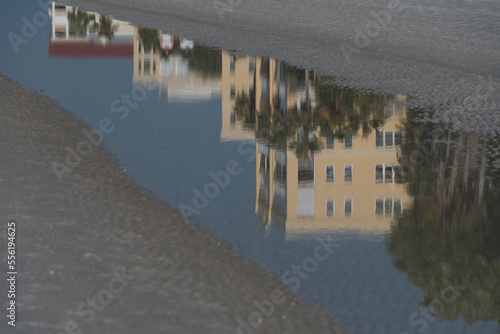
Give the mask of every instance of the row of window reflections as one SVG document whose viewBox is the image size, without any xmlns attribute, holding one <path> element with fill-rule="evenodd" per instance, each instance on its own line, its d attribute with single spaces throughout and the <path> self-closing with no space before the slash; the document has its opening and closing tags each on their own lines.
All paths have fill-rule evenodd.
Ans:
<svg viewBox="0 0 500 334">
<path fill-rule="evenodd" d="M 376 216 L 396 216 L 402 213 L 402 198 L 389 198 L 381 197 L 376 199 L 374 204 L 375 208 L 374 211 Z M 349 197 L 344 199 L 344 206 L 343 213 L 345 217 L 351 217 L 353 214 L 353 198 Z M 326 198 L 326 216 L 331 217 L 335 215 L 335 198 Z"/>
<path fill-rule="evenodd" d="M 376 131 L 376 147 L 389 147 L 399 145 L 401 145 L 402 141 L 402 135 L 401 131 Z M 344 138 L 344 148 L 349 149 L 353 147 L 353 138 L 352 134 L 346 134 Z M 334 136 L 326 136 L 326 149 L 334 149 L 335 145 Z M 230 121 L 233 125 L 236 121 L 235 117 L 234 110 L 230 115 Z M 232 85 L 230 93 L 231 99 L 234 99 L 235 93 L 234 87 Z"/>
<path fill-rule="evenodd" d="M 233 73 L 235 72 L 235 63 L 237 56 L 231 56 L 230 61 L 230 72 Z M 255 59 L 251 57 L 249 59 L 248 66 L 249 64 L 248 68 L 249 72 L 253 72 L 255 68 Z"/>
<path fill-rule="evenodd" d="M 375 164 L 375 183 L 397 183 L 401 181 L 400 176 L 396 171 L 397 166 L 391 163 Z M 311 159 L 299 159 L 298 178 L 299 183 L 309 183 L 314 182 L 314 161 Z M 286 166 L 276 163 L 275 168 L 275 176 L 277 180 L 286 180 Z M 353 182 L 353 164 L 344 164 L 344 182 Z M 335 182 L 335 165 L 326 165 L 326 182 Z M 269 160 L 266 156 L 261 154 L 260 165 L 260 170 L 267 173 L 268 169 Z"/>
<path fill-rule="evenodd" d="M 351 165 L 344 165 L 344 181 L 347 182 L 352 182 L 353 178 L 353 166 Z M 327 165 L 326 168 L 326 181 L 329 182 L 334 182 L 335 180 L 335 169 L 334 165 Z"/>
<path fill-rule="evenodd" d="M 394 183 L 398 181 L 398 177 L 396 171 L 396 166 L 392 164 L 388 163 L 389 164 L 375 164 L 375 183 Z M 344 182 L 353 182 L 353 165 L 349 165 L 345 164 L 344 167 Z M 335 165 L 326 165 L 326 182 L 335 182 Z"/>
<path fill-rule="evenodd" d="M 402 132 L 398 130 L 382 131 L 376 130 L 376 147 L 390 147 L 400 145 L 402 144 Z M 353 137 L 351 133 L 347 133 L 344 138 L 344 148 L 353 148 Z M 333 135 L 326 137 L 326 149 L 334 149 L 335 145 L 335 139 Z"/>
</svg>

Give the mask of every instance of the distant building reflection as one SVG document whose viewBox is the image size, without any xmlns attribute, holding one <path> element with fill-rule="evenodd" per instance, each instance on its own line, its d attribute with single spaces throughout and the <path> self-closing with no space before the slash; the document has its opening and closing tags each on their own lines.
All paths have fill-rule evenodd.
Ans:
<svg viewBox="0 0 500 334">
<path fill-rule="evenodd" d="M 149 85 L 153 84 L 157 88 L 159 96 L 166 94 L 167 100 L 174 103 L 187 102 L 198 102 L 207 101 L 220 94 L 221 81 L 219 76 L 206 75 L 194 66 L 191 66 L 198 55 L 190 53 L 195 46 L 192 41 L 168 34 L 164 34 L 160 31 L 149 29 L 134 28 L 134 64 L 133 79 L 134 83 Z"/>
<path fill-rule="evenodd" d="M 49 56 L 84 57 L 132 57 L 133 53 L 133 34 L 134 28 L 129 23 L 112 19 L 95 12 L 86 12 L 80 11 L 77 7 L 60 5 L 54 2 L 48 12 L 51 18 L 52 29 L 49 41 Z"/>
</svg>

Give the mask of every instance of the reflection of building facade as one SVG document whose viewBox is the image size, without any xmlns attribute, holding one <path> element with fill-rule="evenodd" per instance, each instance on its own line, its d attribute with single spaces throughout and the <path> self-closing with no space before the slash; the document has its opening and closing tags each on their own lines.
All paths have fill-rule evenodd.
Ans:
<svg viewBox="0 0 500 334">
<path fill-rule="evenodd" d="M 372 132 L 367 138 L 355 137 L 342 140 L 331 138 L 321 138 L 324 149 L 316 153 L 310 158 L 299 158 L 293 150 L 287 149 L 270 148 L 264 143 L 257 141 L 256 146 L 257 155 L 256 168 L 256 210 L 267 224 L 273 222 L 286 225 L 287 236 L 317 232 L 323 230 L 342 228 L 381 231 L 388 230 L 393 217 L 401 213 L 403 206 L 409 204 L 410 199 L 406 192 L 403 184 L 397 183 L 396 171 L 400 133 L 398 127 L 401 119 L 397 116 L 391 116 L 380 131 Z"/>
<path fill-rule="evenodd" d="M 272 147 L 264 140 L 256 139 L 256 194 L 255 209 L 264 224 L 285 225 L 288 237 L 339 228 L 368 230 L 381 232 L 389 229 L 393 217 L 401 213 L 404 206 L 411 203 L 403 184 L 398 183 L 396 172 L 402 137 L 400 127 L 406 113 L 403 96 L 397 96 L 384 107 L 385 124 L 365 137 L 347 136 L 343 139 L 326 136 L 320 139 L 323 149 L 305 158 L 298 156 L 294 150 L 287 147 Z M 301 109 L 314 108 L 316 104 L 313 73 L 306 71 L 290 71 L 276 60 L 257 57 L 237 56 L 224 52 L 223 59 L 222 94 L 223 99 L 221 140 L 242 140 L 255 137 L 255 128 L 246 128 L 242 120 L 238 120 L 235 115 L 236 98 L 244 94 L 250 96 L 253 88 L 254 107 L 257 115 L 266 104 L 284 110 L 296 109 L 300 113 Z M 315 137 L 320 129 L 314 129 L 305 135 L 300 128 L 296 137 Z"/>
<path fill-rule="evenodd" d="M 49 39 L 49 56 L 56 56 L 81 57 L 131 57 L 133 54 L 133 28 L 129 23 L 111 19 L 94 12 L 82 12 L 76 7 L 60 5 L 53 2 L 49 12 L 51 18 L 52 28 L 51 35 Z"/>
<path fill-rule="evenodd" d="M 220 78 L 206 77 L 197 72 L 192 70 L 189 65 L 189 59 L 181 54 L 171 54 L 166 57 L 162 57 L 161 50 L 153 44 L 150 50 L 147 50 L 139 35 L 139 28 L 134 28 L 133 61 L 133 79 L 134 83 L 157 86 L 159 94 L 166 93 L 169 102 L 196 102 L 207 101 L 220 94 Z M 162 43 L 165 48 L 168 41 L 167 36 L 173 39 L 171 35 L 162 35 L 159 32 L 159 36 L 163 36 Z"/>
</svg>

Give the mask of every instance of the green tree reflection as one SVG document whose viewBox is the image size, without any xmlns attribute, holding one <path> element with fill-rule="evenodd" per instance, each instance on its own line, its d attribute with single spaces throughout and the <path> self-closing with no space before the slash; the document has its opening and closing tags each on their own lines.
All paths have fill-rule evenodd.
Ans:
<svg viewBox="0 0 500 334">
<path fill-rule="evenodd" d="M 368 93 L 331 84 L 332 78 L 307 70 L 301 70 L 287 65 L 283 66 L 277 61 L 276 86 L 269 88 L 268 96 L 273 96 L 273 105 L 267 100 L 257 102 L 255 93 L 252 89 L 250 94 L 238 93 L 236 97 L 234 111 L 238 120 L 243 122 L 246 127 L 255 127 L 256 137 L 266 141 L 270 146 L 281 147 L 287 146 L 295 150 L 297 156 L 306 158 L 312 156 L 323 148 L 320 137 L 330 137 L 340 139 L 355 136 L 359 133 L 365 138 L 373 130 L 384 124 L 387 117 L 384 113 L 384 107 L 391 97 L 383 94 Z M 295 80 L 303 84 L 305 98 L 301 105 L 291 107 L 281 106 L 281 95 L 285 93 L 280 91 L 281 81 L 281 71 L 285 72 L 288 77 L 294 76 Z M 255 111 L 258 103 L 261 110 Z M 268 71 L 267 63 L 263 67 Z M 312 105 L 313 96 L 316 103 Z"/>
<path fill-rule="evenodd" d="M 79 11 L 73 6 L 73 10 L 67 14 L 69 25 L 69 30 L 70 34 L 74 34 L 75 37 L 83 37 L 87 36 L 87 32 L 90 20 L 88 13 Z"/>
<path fill-rule="evenodd" d="M 149 52 L 152 50 L 155 52 L 161 49 L 158 30 L 145 28 L 138 28 L 138 34 L 140 38 L 140 40 L 144 48 L 145 52 Z"/>
<path fill-rule="evenodd" d="M 193 42 L 193 47 L 189 50 L 182 50 L 180 47 L 180 37 L 174 37 L 173 40 L 172 48 L 167 51 L 162 48 L 160 40 L 161 32 L 155 29 L 139 28 L 138 32 L 140 40 L 146 52 L 160 53 L 162 58 L 167 59 L 172 55 L 178 55 L 188 59 L 190 69 L 204 77 L 220 77 L 222 72 L 222 55 L 221 51 Z"/>
<path fill-rule="evenodd" d="M 426 291 L 420 303 L 424 306 L 431 306 L 434 300 L 442 300 L 442 295 L 449 283 L 466 285 L 466 289 L 452 301 L 443 303 L 440 309 L 435 309 L 434 315 L 444 320 L 453 321 L 461 314 L 467 324 L 482 320 L 500 320 L 500 211 L 497 206 L 500 202 L 499 179 L 498 171 L 488 170 L 487 148 L 492 146 L 492 141 L 487 141 L 477 133 L 455 132 L 444 130 L 442 125 L 411 123 L 417 112 L 412 113 L 405 124 L 405 137 L 400 161 L 409 192 L 414 198 L 413 206 L 396 219 L 387 238 L 387 245 L 396 268 L 407 273 L 410 281 Z"/>
<path fill-rule="evenodd" d="M 114 36 L 114 32 L 116 27 L 113 24 L 113 20 L 111 17 L 107 16 L 101 16 L 98 23 L 96 23 L 97 32 L 99 37 L 104 37 L 108 40 L 111 40 Z"/>
</svg>

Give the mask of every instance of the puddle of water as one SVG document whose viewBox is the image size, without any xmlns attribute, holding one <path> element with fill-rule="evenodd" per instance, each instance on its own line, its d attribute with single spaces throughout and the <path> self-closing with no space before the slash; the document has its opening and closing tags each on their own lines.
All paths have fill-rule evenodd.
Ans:
<svg viewBox="0 0 500 334">
<path fill-rule="evenodd" d="M 5 47 L 0 56 L 9 67 L 0 69 L 7 75 L 55 99 L 93 127 L 104 131 L 108 146 L 140 183 L 156 192 L 162 199 L 185 211 L 217 235 L 234 244 L 235 248 L 284 278 L 286 282 L 337 319 L 343 327 L 353 328 L 355 333 L 423 332 L 442 333 L 472 333 L 493 331 L 500 316 L 498 286 L 499 270 L 499 212 L 498 169 L 500 165 L 497 134 L 457 131 L 437 120 L 432 110 L 416 110 L 405 107 L 411 96 L 378 94 L 333 85 L 333 78 L 311 70 L 298 69 L 277 59 L 252 56 L 214 49 L 166 32 L 136 27 L 112 18 L 53 4 L 50 9 L 50 22 L 15 53 Z M 322 263 L 316 247 L 328 236 L 336 241 L 335 254 Z M 15 4 L 5 26 L 21 26 L 14 19 L 36 11 L 35 6 Z"/>
</svg>

